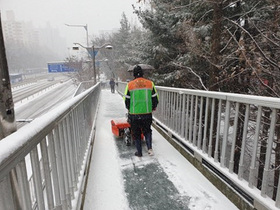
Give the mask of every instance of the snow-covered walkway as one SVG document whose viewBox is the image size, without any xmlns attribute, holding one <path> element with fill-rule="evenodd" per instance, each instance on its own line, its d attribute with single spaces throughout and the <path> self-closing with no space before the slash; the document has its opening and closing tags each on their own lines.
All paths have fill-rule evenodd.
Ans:
<svg viewBox="0 0 280 210">
<path fill-rule="evenodd" d="M 135 149 L 133 145 L 128 147 L 124 143 L 122 139 L 115 139 L 111 131 L 111 119 L 123 118 L 126 112 L 123 100 L 117 93 L 113 94 L 108 90 L 101 90 L 100 106 L 97 120 L 96 137 L 93 152 L 84 206 L 84 210 L 127 210 L 131 209 L 138 210 L 188 210 L 186 209 L 197 210 L 232 210 L 237 208 L 219 191 L 194 167 L 162 137 L 157 131 L 153 129 L 153 142 L 154 156 L 148 156 L 145 145 L 143 143 L 143 157 L 139 158 L 134 156 Z"/>
</svg>

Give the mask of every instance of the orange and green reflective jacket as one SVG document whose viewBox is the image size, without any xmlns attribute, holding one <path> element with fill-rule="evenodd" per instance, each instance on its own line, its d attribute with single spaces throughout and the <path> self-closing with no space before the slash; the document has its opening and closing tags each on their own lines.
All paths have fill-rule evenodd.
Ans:
<svg viewBox="0 0 280 210">
<path fill-rule="evenodd" d="M 126 107 L 129 111 L 129 114 L 147 114 L 152 113 L 152 112 L 156 107 L 158 103 L 158 95 L 155 87 L 153 82 L 147 79 L 140 77 L 133 80 L 127 84 L 125 91 L 124 96 Z"/>
</svg>

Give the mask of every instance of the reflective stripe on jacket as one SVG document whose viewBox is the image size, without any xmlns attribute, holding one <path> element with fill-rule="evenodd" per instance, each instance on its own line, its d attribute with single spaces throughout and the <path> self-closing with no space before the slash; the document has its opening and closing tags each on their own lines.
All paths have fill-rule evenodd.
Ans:
<svg viewBox="0 0 280 210">
<path fill-rule="evenodd" d="M 147 79 L 141 77 L 135 79 L 128 83 L 125 92 L 124 97 L 129 100 L 129 106 L 126 108 L 129 108 L 129 113 L 132 114 L 145 114 L 152 113 L 152 107 L 153 109 L 152 101 L 152 97 L 157 97 L 156 91 L 153 82 Z M 152 96 L 153 89 L 154 91 L 153 95 Z"/>
</svg>

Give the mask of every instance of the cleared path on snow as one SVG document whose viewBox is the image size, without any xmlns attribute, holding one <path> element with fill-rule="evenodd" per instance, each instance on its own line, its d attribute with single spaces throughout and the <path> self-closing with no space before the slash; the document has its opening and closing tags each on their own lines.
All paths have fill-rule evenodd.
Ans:
<svg viewBox="0 0 280 210">
<path fill-rule="evenodd" d="M 182 210 L 192 209 L 200 210 L 202 209 L 211 210 L 232 210 L 237 208 L 219 191 L 194 167 L 178 152 L 153 128 L 153 144 L 154 156 L 148 156 L 146 146 L 143 142 L 143 158 L 134 157 L 135 145 L 127 147 L 122 139 L 116 139 L 111 132 L 111 119 L 124 118 L 126 111 L 122 98 L 117 93 L 113 94 L 108 90 L 102 90 L 100 97 L 100 104 L 97 121 L 96 134 L 89 174 L 84 205 L 84 210 L 118 210 L 139 209 Z"/>
</svg>

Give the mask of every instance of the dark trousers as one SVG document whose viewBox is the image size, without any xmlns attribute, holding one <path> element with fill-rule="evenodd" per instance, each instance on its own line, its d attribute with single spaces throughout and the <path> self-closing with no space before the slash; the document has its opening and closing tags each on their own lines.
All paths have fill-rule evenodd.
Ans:
<svg viewBox="0 0 280 210">
<path fill-rule="evenodd" d="M 136 148 L 138 153 L 142 155 L 142 149 L 141 136 L 142 131 L 145 137 L 146 144 L 148 149 L 152 149 L 152 132 L 151 127 L 152 121 L 152 117 L 144 118 L 146 117 L 137 119 L 131 119 L 130 125 L 131 123 L 132 136 L 135 141 Z"/>
<path fill-rule="evenodd" d="M 110 85 L 111 87 L 111 93 L 114 93 L 115 91 L 115 86 L 114 85 Z"/>
</svg>

